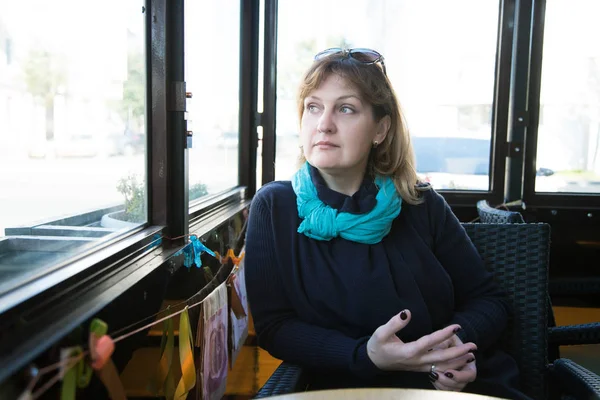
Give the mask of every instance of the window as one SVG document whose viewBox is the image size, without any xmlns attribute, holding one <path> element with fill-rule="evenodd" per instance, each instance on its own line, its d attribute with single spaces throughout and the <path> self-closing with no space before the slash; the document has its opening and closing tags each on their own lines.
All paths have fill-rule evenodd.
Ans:
<svg viewBox="0 0 600 400">
<path fill-rule="evenodd" d="M 294 173 L 299 152 L 298 145 L 299 128 L 295 94 L 303 73 L 311 63 L 316 52 L 329 47 L 366 47 L 375 49 L 384 55 L 388 74 L 401 103 L 415 146 L 418 172 L 437 189 L 489 190 L 489 176 L 492 109 L 494 84 L 499 5 L 498 1 L 463 0 L 451 2 L 441 0 L 421 1 L 395 0 L 353 0 L 340 7 L 337 1 L 313 0 L 307 2 L 279 2 L 278 61 L 276 179 L 288 179 Z"/>
<path fill-rule="evenodd" d="M 145 43 L 143 2 L 138 0 L 110 0 L 90 13 L 89 3 L 73 0 L 58 0 L 50 2 L 0 0 L 0 35 L 10 36 L 9 63 L 0 62 L 0 250 L 0 293 L 38 275 L 94 246 L 146 222 L 146 98 Z"/>
<path fill-rule="evenodd" d="M 193 131 L 193 144 L 189 152 L 189 187 L 190 205 L 195 200 L 205 195 L 220 192 L 238 185 L 240 73 L 240 2 L 231 0 L 221 1 L 185 1 L 185 70 L 186 90 L 194 96 L 187 102 L 187 114 L 188 130 Z"/>
<path fill-rule="evenodd" d="M 596 19 L 600 9 L 600 3 L 592 0 L 579 0 L 575 2 L 563 0 L 547 0 L 545 15 L 543 53 L 536 166 L 535 192 L 600 193 L 600 48 L 597 43 L 600 32 Z"/>
</svg>

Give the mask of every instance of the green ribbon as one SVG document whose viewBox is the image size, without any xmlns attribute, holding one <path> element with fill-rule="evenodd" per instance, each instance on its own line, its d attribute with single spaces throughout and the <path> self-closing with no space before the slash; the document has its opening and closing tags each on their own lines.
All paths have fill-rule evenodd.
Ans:
<svg viewBox="0 0 600 400">
<path fill-rule="evenodd" d="M 97 318 L 95 318 L 91 321 L 90 328 L 90 332 L 93 332 L 98 338 L 102 336 L 107 334 L 108 328 L 107 324 L 103 321 Z"/>
<path fill-rule="evenodd" d="M 76 396 L 76 391 L 77 387 L 84 388 L 88 386 L 93 372 L 91 367 L 83 361 L 83 357 L 74 364 L 67 367 L 62 380 L 61 395 L 61 400 L 74 400 Z M 71 348 L 68 354 L 69 359 L 77 357 L 81 355 L 83 352 L 81 345 Z"/>
<path fill-rule="evenodd" d="M 196 373 L 194 364 L 194 360 L 191 325 L 189 320 L 188 307 L 186 307 L 180 316 L 179 335 L 179 352 L 182 375 L 175 392 L 175 400 L 185 400 L 189 391 L 196 385 Z"/>
</svg>

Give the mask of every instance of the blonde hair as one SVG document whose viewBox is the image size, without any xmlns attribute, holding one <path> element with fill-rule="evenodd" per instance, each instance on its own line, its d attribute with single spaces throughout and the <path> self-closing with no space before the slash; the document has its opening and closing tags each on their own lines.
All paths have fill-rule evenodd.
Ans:
<svg viewBox="0 0 600 400">
<path fill-rule="evenodd" d="M 427 185 L 420 185 L 417 175 L 415 158 L 408 129 L 395 93 L 388 79 L 377 65 L 360 63 L 340 52 L 315 61 L 305 75 L 299 89 L 298 98 L 298 106 L 299 120 L 302 121 L 305 98 L 318 88 L 329 75 L 335 74 L 343 78 L 356 89 L 364 100 L 372 106 L 374 120 L 379 121 L 387 115 L 391 121 L 389 130 L 384 140 L 372 149 L 367 168 L 367 173 L 389 176 L 393 181 L 397 191 L 402 199 L 410 204 L 418 204 L 423 202 L 419 192 L 431 188 Z M 306 160 L 301 150 L 299 164 L 303 164 Z"/>
</svg>

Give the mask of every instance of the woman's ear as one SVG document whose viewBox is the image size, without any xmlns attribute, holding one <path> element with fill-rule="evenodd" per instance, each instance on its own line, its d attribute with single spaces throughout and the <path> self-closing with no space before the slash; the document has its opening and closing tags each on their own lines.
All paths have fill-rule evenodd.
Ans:
<svg viewBox="0 0 600 400">
<path fill-rule="evenodd" d="M 389 131 L 391 124 L 391 119 L 389 115 L 385 115 L 378 123 L 377 130 L 374 140 L 375 141 L 379 142 L 377 143 L 382 143 L 386 137 Z"/>
</svg>

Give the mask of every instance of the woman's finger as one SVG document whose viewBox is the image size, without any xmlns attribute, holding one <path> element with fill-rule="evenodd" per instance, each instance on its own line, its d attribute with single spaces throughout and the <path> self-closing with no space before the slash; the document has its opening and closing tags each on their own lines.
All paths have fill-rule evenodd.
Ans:
<svg viewBox="0 0 600 400">
<path fill-rule="evenodd" d="M 429 374 L 429 379 L 435 389 L 439 390 L 448 391 L 452 391 L 452 388 L 440 383 L 439 376 L 434 377 L 430 375 Z"/>
<path fill-rule="evenodd" d="M 435 364 L 437 370 L 443 372 L 447 370 L 460 370 L 468 364 L 475 361 L 475 357 L 472 353 L 468 353 L 460 357 L 448 361 Z"/>
<path fill-rule="evenodd" d="M 461 370 L 454 370 L 450 369 L 445 371 L 444 376 L 456 382 L 467 384 L 467 383 L 472 382 L 476 379 L 476 370 L 468 368 Z"/>
<path fill-rule="evenodd" d="M 455 347 L 451 347 L 447 349 L 440 350 L 436 350 L 423 354 L 420 361 L 424 364 L 438 364 L 447 362 L 464 356 L 476 350 L 476 346 L 472 343 L 466 343 L 468 344 L 460 345 Z"/>
<path fill-rule="evenodd" d="M 412 344 L 422 351 L 426 351 L 440 345 L 442 343 L 452 338 L 453 335 L 461 329 L 459 325 L 454 324 L 445 328 L 424 336 L 420 338 Z"/>
<path fill-rule="evenodd" d="M 454 372 L 457 371 L 449 370 L 444 373 L 438 373 L 439 376 L 436 382 L 440 387 L 444 387 L 449 391 L 461 391 L 466 386 L 467 382 L 464 382 L 455 380 Z"/>
<path fill-rule="evenodd" d="M 409 323 L 411 318 L 411 314 L 409 310 L 404 310 L 398 314 L 394 316 L 385 324 L 377 328 L 372 336 L 379 342 L 384 342 L 401 330 Z"/>
</svg>

